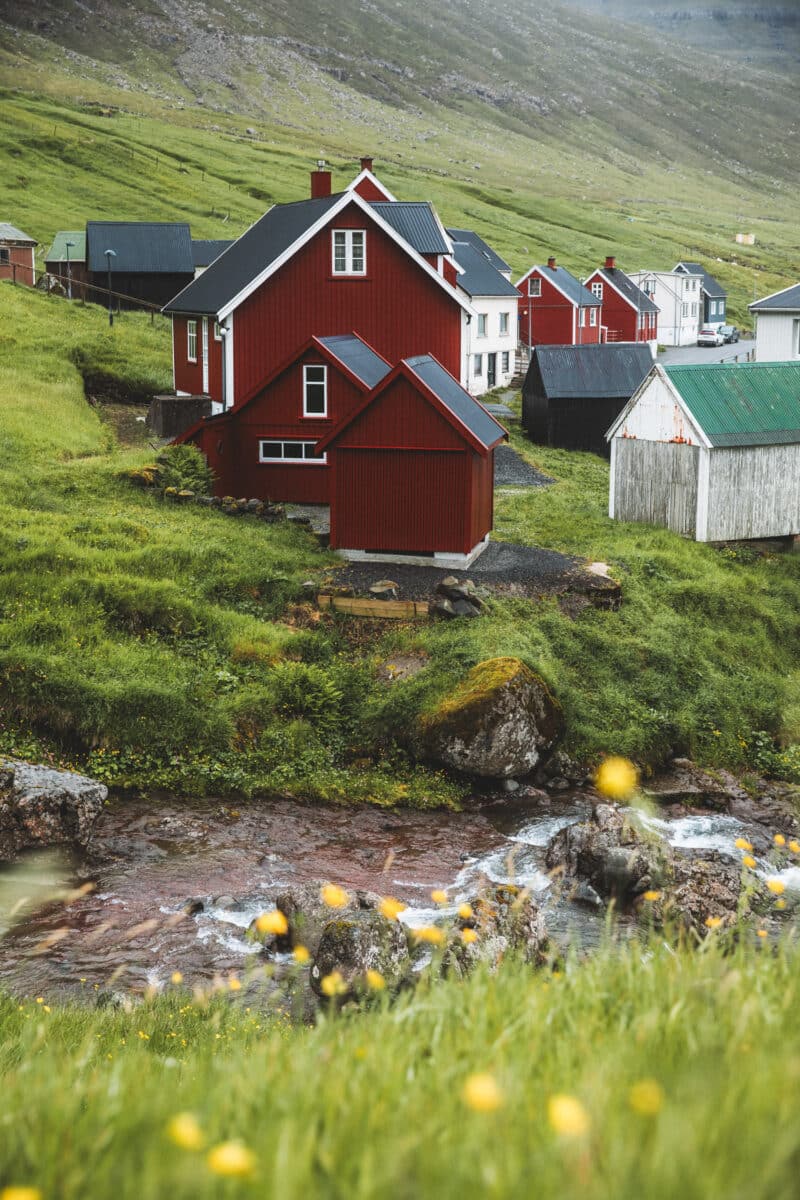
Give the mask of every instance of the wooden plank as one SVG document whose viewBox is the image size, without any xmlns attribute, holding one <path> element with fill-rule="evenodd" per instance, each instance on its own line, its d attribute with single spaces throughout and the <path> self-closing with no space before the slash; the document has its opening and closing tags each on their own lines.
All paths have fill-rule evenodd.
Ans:
<svg viewBox="0 0 800 1200">
<path fill-rule="evenodd" d="M 429 603 L 422 601 L 387 601 L 348 597 L 332 596 L 322 592 L 316 599 L 321 610 L 332 610 L 354 616 L 384 619 L 420 619 L 427 618 L 429 614 Z"/>
</svg>

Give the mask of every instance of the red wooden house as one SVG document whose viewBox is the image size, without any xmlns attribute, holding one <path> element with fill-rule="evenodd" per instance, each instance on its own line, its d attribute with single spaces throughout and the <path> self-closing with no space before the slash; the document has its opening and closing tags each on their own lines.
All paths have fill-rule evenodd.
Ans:
<svg viewBox="0 0 800 1200">
<path fill-rule="evenodd" d="M 534 265 L 515 285 L 520 294 L 519 311 L 519 341 L 527 346 L 597 344 L 600 340 L 600 301 L 567 270 L 558 266 L 554 257 L 549 257 L 546 267 Z"/>
<path fill-rule="evenodd" d="M 444 565 L 465 566 L 485 547 L 493 521 L 494 448 L 507 436 L 506 431 L 431 354 L 401 360 L 317 446 L 317 453 L 327 455 L 331 465 L 331 546 L 343 550 L 349 557 L 424 556 Z"/>
<path fill-rule="evenodd" d="M 36 282 L 35 261 L 35 248 L 38 242 L 9 223 L 0 222 L 0 280 L 7 279 L 34 287 Z"/>
<path fill-rule="evenodd" d="M 327 337 L 352 328 L 391 363 L 422 350 L 430 351 L 459 379 L 466 368 L 466 325 L 474 313 L 469 300 L 455 285 L 457 270 L 452 259 L 452 243 L 430 204 L 396 202 L 376 179 L 366 158 L 359 176 L 345 192 L 330 194 L 331 173 L 321 168 L 312 173 L 312 199 L 274 206 L 198 277 L 164 307 L 173 317 L 174 384 L 179 395 L 208 394 L 222 409 L 239 406 L 272 376 L 277 366 L 307 343 L 309 336 Z"/>
<path fill-rule="evenodd" d="M 603 268 L 598 268 L 585 282 L 585 287 L 592 291 L 602 305 L 603 340 L 611 342 L 652 342 L 657 340 L 657 323 L 659 308 L 630 278 L 616 266 L 614 257 L 608 256 Z"/>
<path fill-rule="evenodd" d="M 329 503 L 330 467 L 325 453 L 317 454 L 315 445 L 363 402 L 364 396 L 390 372 L 390 365 L 356 334 L 311 338 L 236 407 L 197 423 L 176 440 L 198 445 L 215 474 L 214 493 L 302 503 Z"/>
</svg>

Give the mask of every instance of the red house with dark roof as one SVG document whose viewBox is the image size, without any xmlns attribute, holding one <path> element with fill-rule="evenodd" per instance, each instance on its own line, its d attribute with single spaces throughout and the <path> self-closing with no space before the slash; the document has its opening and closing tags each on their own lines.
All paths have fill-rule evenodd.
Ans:
<svg viewBox="0 0 800 1200">
<path fill-rule="evenodd" d="M 567 270 L 557 265 L 555 257 L 550 256 L 546 266 L 534 265 L 515 285 L 520 295 L 519 308 L 519 341 L 527 346 L 597 344 L 601 336 L 600 300 Z"/>
<path fill-rule="evenodd" d="M 603 340 L 611 342 L 655 342 L 657 338 L 657 322 L 659 307 L 626 274 L 617 267 L 613 256 L 608 256 L 603 268 L 598 268 L 585 282 L 585 287 L 593 293 L 602 305 Z"/>
</svg>

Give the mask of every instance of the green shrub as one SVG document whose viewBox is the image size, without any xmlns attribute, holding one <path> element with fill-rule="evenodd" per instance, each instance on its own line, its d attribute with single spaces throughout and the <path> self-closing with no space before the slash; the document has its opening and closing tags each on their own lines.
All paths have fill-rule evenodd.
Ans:
<svg viewBox="0 0 800 1200">
<path fill-rule="evenodd" d="M 163 488 L 174 488 L 178 490 L 190 490 L 199 495 L 209 495 L 213 487 L 214 475 L 201 451 L 192 444 L 169 445 L 158 455 L 157 462 L 159 469 L 159 485 Z"/>
</svg>

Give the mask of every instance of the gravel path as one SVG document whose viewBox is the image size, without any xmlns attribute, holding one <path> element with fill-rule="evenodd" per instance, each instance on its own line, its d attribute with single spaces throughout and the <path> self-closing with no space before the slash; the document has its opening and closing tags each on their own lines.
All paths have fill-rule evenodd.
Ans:
<svg viewBox="0 0 800 1200">
<path fill-rule="evenodd" d="M 502 444 L 496 447 L 494 465 L 494 482 L 496 487 L 542 487 L 552 484 L 554 480 L 538 471 L 529 464 L 510 446 Z"/>
</svg>

